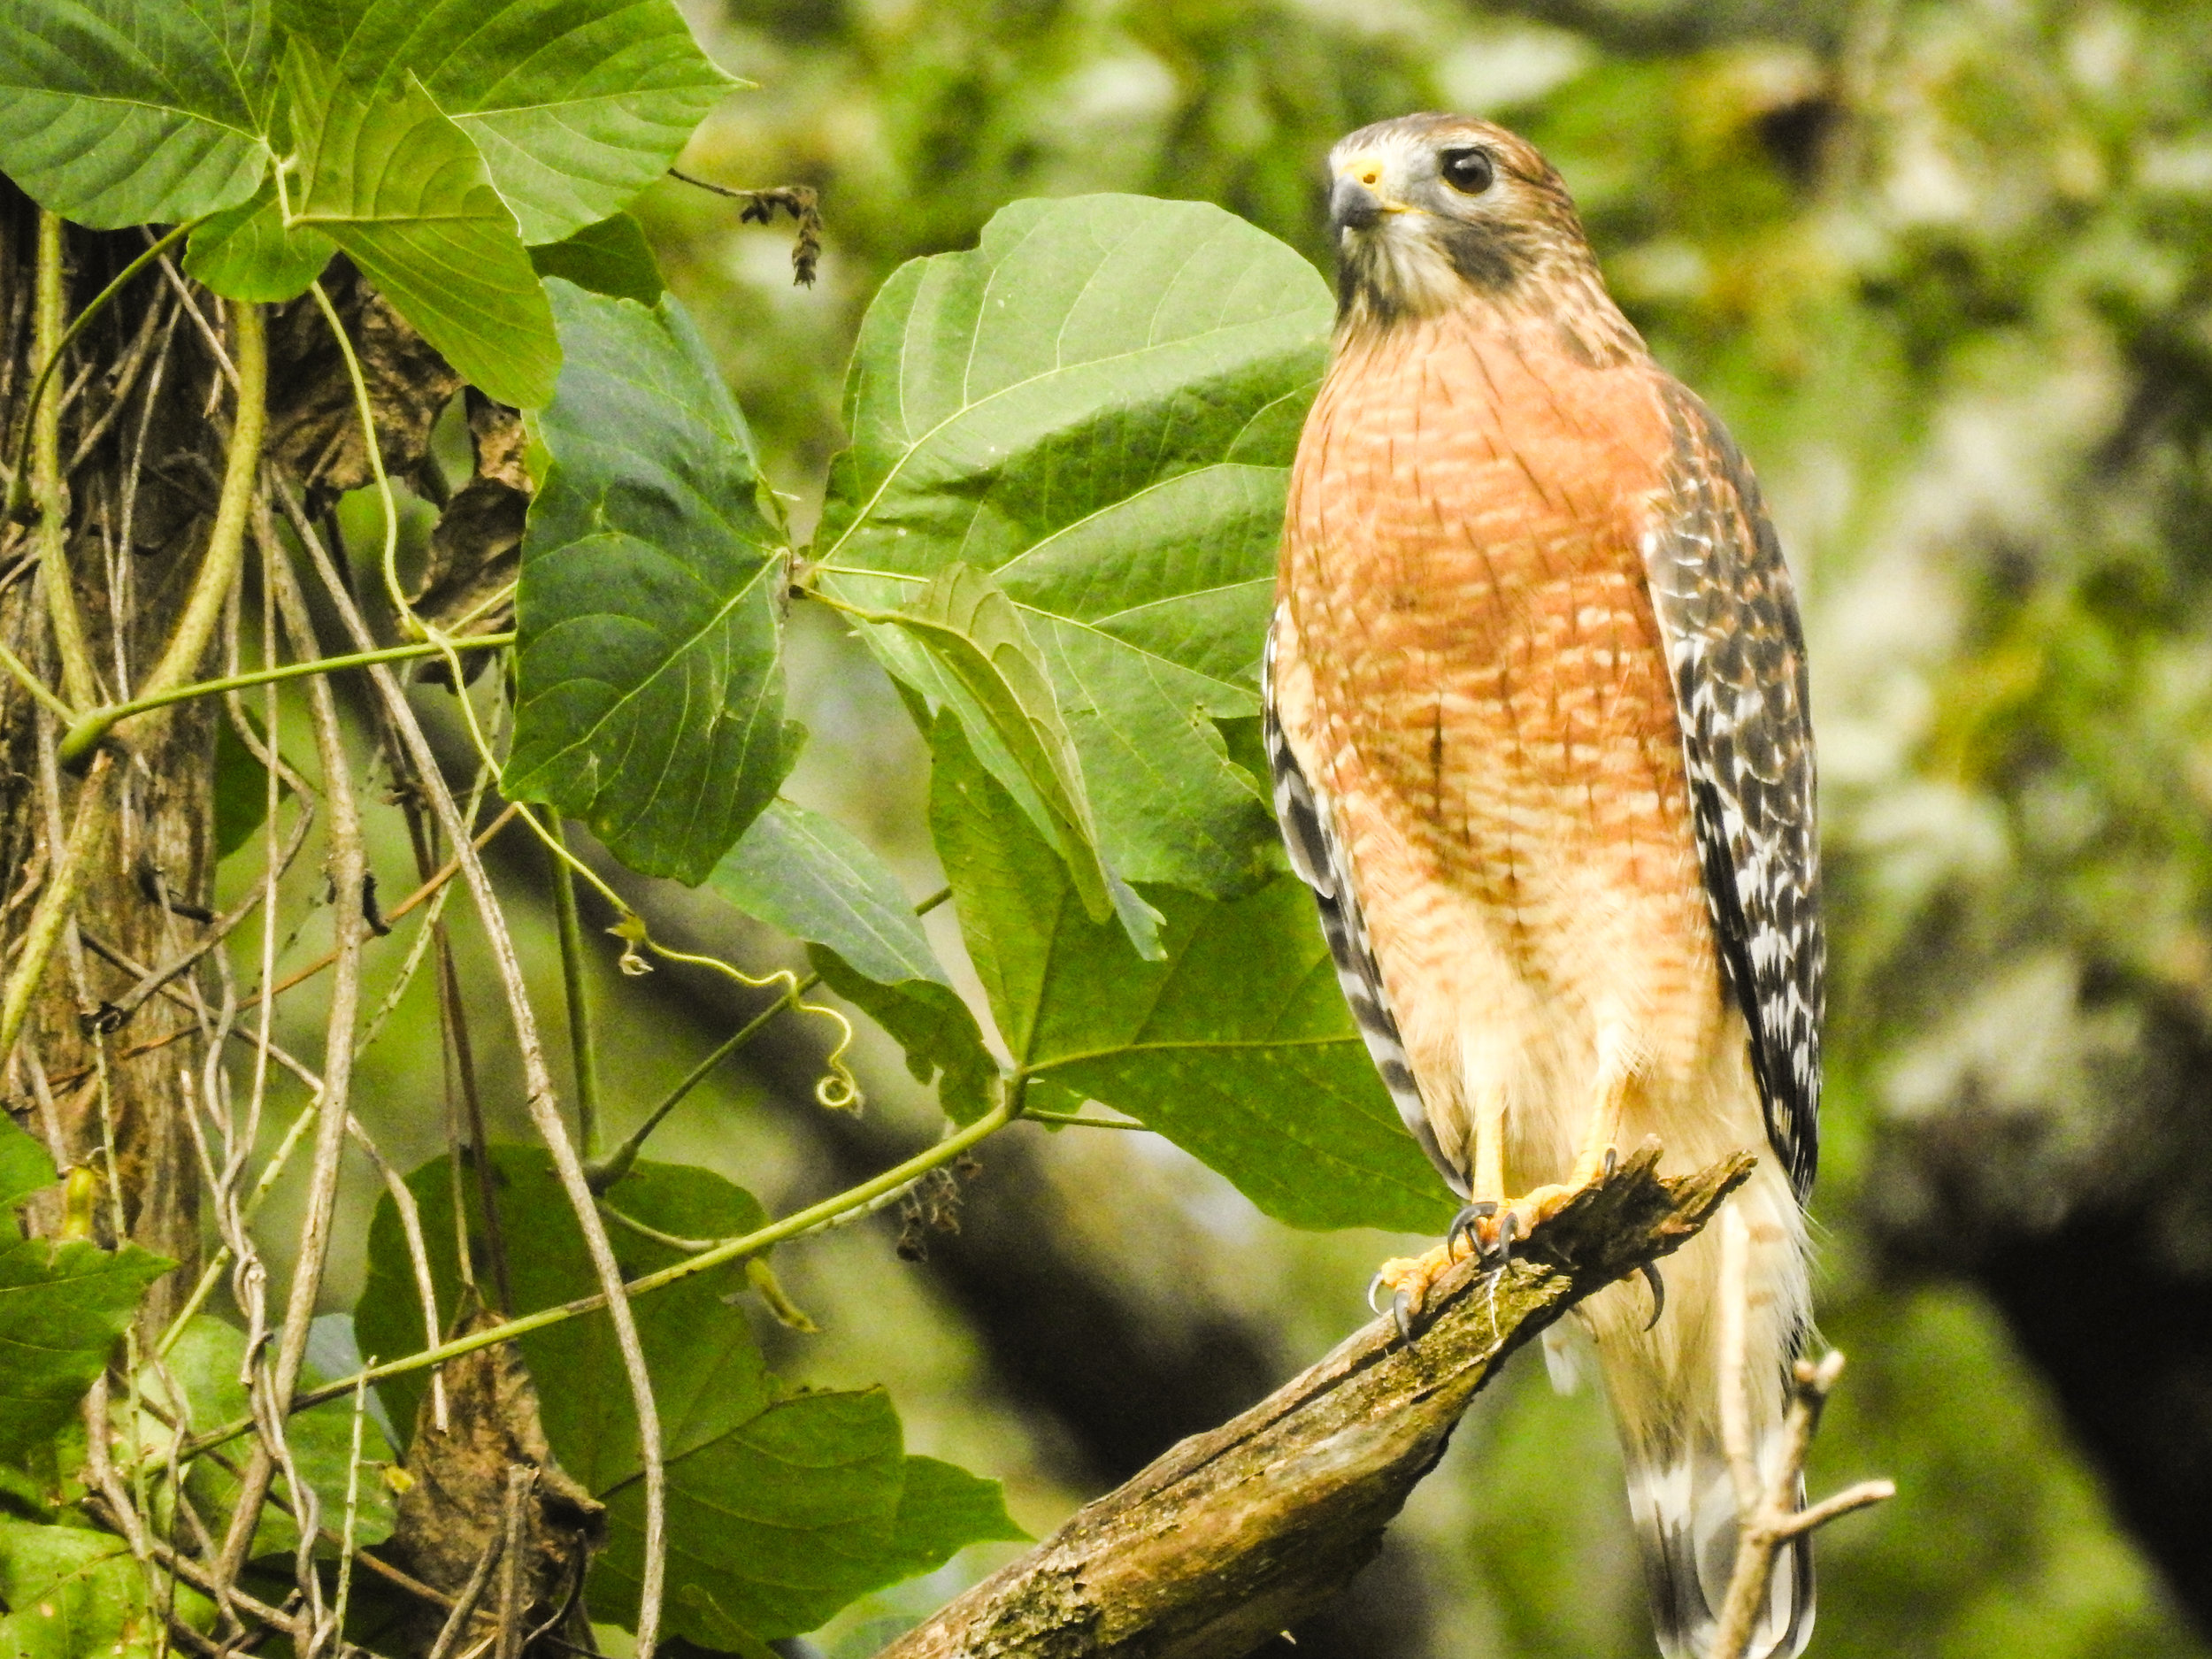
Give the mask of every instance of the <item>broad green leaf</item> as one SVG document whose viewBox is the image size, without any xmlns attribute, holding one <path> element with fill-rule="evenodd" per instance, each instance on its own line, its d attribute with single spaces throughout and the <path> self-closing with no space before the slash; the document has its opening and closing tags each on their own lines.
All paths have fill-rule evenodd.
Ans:
<svg viewBox="0 0 2212 1659">
<path fill-rule="evenodd" d="M 910 1455 L 890 1551 L 891 1581 L 935 1571 L 961 1548 L 974 1541 L 1025 1541 L 1030 1536 L 1007 1514 L 1002 1487 L 996 1482 L 979 1479 L 951 1464 L 924 1456 Z"/>
<path fill-rule="evenodd" d="M 161 1611 L 148 1605 L 146 1575 L 121 1538 L 81 1526 L 45 1526 L 0 1516 L 0 1659 L 153 1659 L 170 1651 Z M 190 1587 L 170 1581 L 164 1592 L 175 1597 L 172 1609 L 180 1622 L 204 1632 L 214 1623 L 215 1606 Z"/>
<path fill-rule="evenodd" d="M 243 1333 L 219 1319 L 202 1314 L 187 1325 L 164 1366 L 186 1399 L 180 1413 L 161 1375 L 150 1370 L 140 1383 L 147 1397 L 163 1407 L 166 1417 L 196 1431 L 247 1416 L 250 1403 L 240 1377 L 245 1346 Z M 342 1522 L 351 1454 L 350 1402 L 302 1414 L 290 1425 L 288 1439 L 296 1469 L 319 1498 L 321 1524 L 337 1532 Z M 362 1469 L 357 1486 L 356 1538 L 363 1546 L 379 1544 L 389 1537 L 395 1521 L 391 1491 L 380 1477 L 380 1468 L 396 1461 L 393 1450 L 373 1416 L 363 1422 Z M 219 1534 L 237 1499 L 237 1476 L 214 1458 L 202 1458 L 192 1463 L 185 1486 L 203 1517 Z M 271 1505 L 257 1522 L 252 1555 L 292 1555 L 299 1540 L 292 1516 Z M 277 1494 L 294 1512 L 286 1479 L 278 1477 Z M 160 1434 L 159 1424 L 149 1423 L 148 1434 Z M 326 1379 L 310 1375 L 310 1386 Z"/>
<path fill-rule="evenodd" d="M 0 168 L 43 206 L 78 223 L 102 229 L 190 220 L 250 197 L 267 169 L 271 38 L 268 0 L 19 0 L 0 27 Z"/>
<path fill-rule="evenodd" d="M 818 945 L 810 949 L 810 960 L 830 988 L 873 1018 L 902 1047 L 910 1075 L 926 1086 L 936 1080 L 941 1109 L 957 1124 L 970 1124 L 987 1111 L 999 1068 L 986 1045 L 973 1012 L 952 987 L 926 979 L 885 983 L 856 972 L 833 950 Z"/>
<path fill-rule="evenodd" d="M 936 572 L 956 562 L 987 571 L 1017 606 L 1046 664 L 1077 752 L 1108 864 L 1130 881 L 1173 883 L 1221 896 L 1248 889 L 1264 875 L 1275 832 L 1261 791 L 1229 758 L 1213 718 L 1257 713 L 1256 681 L 1288 465 L 1323 362 L 1333 304 L 1324 282 L 1297 253 L 1253 227 L 1207 204 L 1107 196 L 1014 204 L 990 222 L 977 250 L 912 262 L 893 275 L 870 308 L 847 378 L 846 405 L 853 447 L 835 463 L 818 541 L 824 592 L 873 611 L 904 610 Z M 942 702 L 919 643 L 876 628 L 867 640 L 891 670 Z M 982 757 L 1018 799 L 1024 785 L 987 745 Z"/>
<path fill-rule="evenodd" d="M 175 1264 L 130 1243 L 111 1253 L 89 1241 L 20 1238 L 12 1218 L 0 1215 L 0 1461 L 12 1461 L 60 1429 L 107 1362 L 148 1286 Z"/>
<path fill-rule="evenodd" d="M 616 211 L 668 169 L 706 112 L 736 84 L 702 54 L 672 0 L 282 0 L 279 15 L 335 60 L 347 78 L 378 91 L 394 92 L 411 73 L 472 138 L 528 243 L 555 242 Z"/>
<path fill-rule="evenodd" d="M 742 1268 L 731 1265 L 681 1280 L 633 1304 L 661 1415 L 670 1485 L 670 1615 L 677 1632 L 718 1651 L 748 1651 L 739 1634 L 771 1639 L 817 1625 L 852 1596 L 909 1575 L 914 1561 L 1005 1532 L 991 1483 L 926 1471 L 911 1523 L 900 1517 L 906 1465 L 896 1415 L 880 1391 L 780 1396 L 753 1343 L 745 1311 L 727 1300 L 747 1285 Z M 606 1317 L 595 1313 L 521 1338 L 550 1446 L 563 1467 L 610 1505 L 612 1541 L 593 1572 L 591 1603 L 598 1617 L 634 1617 L 641 1499 L 636 1423 Z M 515 1312 L 557 1305 L 596 1289 L 596 1280 L 548 1155 L 534 1148 L 495 1148 L 493 1167 Z M 705 1170 L 641 1162 L 609 1192 L 610 1236 L 626 1276 L 669 1265 L 680 1254 L 622 1224 L 622 1217 L 680 1239 L 727 1236 L 757 1229 L 764 1217 L 751 1196 Z M 421 1345 L 422 1319 L 396 1213 L 387 1200 L 371 1225 L 368 1279 L 355 1314 L 363 1350 L 398 1356 Z M 411 1174 L 442 1310 L 457 1298 L 449 1164 L 442 1158 Z M 388 1399 L 412 1422 L 422 1388 L 412 1377 L 383 1384 Z M 465 1171 L 473 1237 L 482 1237 L 472 1171 Z"/>
<path fill-rule="evenodd" d="M 234 299 L 265 303 L 283 302 L 303 293 L 320 274 L 335 251 L 335 243 L 319 232 L 305 226 L 287 231 L 273 180 L 269 180 L 247 201 L 218 214 L 193 231 L 188 242 L 185 264 L 188 273 L 216 292 Z"/>
<path fill-rule="evenodd" d="M 880 1388 L 846 1393 L 804 1393 L 776 1403 L 742 1427 L 669 1468 L 668 1617 L 677 1632 L 703 1646 L 726 1649 L 733 1629 L 769 1640 L 814 1630 L 852 1598 L 897 1578 L 897 1523 L 907 1462 L 897 1415 Z M 634 1617 L 643 1545 L 641 1486 L 634 1483 L 609 1496 L 609 1543 L 593 1574 L 592 1606 L 626 1623 Z"/>
<path fill-rule="evenodd" d="M 922 979 L 951 987 L 896 879 L 864 841 L 835 820 L 782 799 L 769 806 L 716 866 L 708 884 L 739 910 L 802 941 L 828 947 L 860 974 L 886 985 Z"/>
<path fill-rule="evenodd" d="M 1136 1118 L 1222 1172 L 1265 1212 L 1296 1226 L 1441 1231 L 1454 1209 L 1449 1195 L 1399 1119 L 1345 1006 L 1307 889 L 1286 873 L 1234 900 L 1218 901 L 1162 887 L 1146 892 L 1163 914 L 1164 961 L 1141 962 L 1116 928 L 1089 921 L 1077 903 L 1063 866 L 1007 793 L 940 718 L 931 810 L 932 830 L 954 894 L 967 946 L 1009 1050 L 1033 1074 Z"/>
<path fill-rule="evenodd" d="M 664 1454 L 672 1459 L 750 1418 L 768 1403 L 768 1379 L 743 1312 L 721 1299 L 746 1287 L 742 1267 L 730 1266 L 691 1277 L 638 1302 L 634 1308 L 662 1420 Z M 639 1469 L 635 1417 L 609 1318 L 599 1312 L 522 1338 L 523 1358 L 540 1382 L 540 1407 L 548 1440 L 565 1470 L 594 1491 L 604 1491 Z M 598 1289 L 582 1238 L 549 1156 L 534 1147 L 495 1148 L 495 1196 L 516 1314 L 557 1305 Z M 756 1230 L 766 1218 L 752 1196 L 710 1171 L 641 1161 L 605 1197 L 615 1211 L 681 1239 L 728 1236 Z M 396 1214 L 387 1198 L 371 1223 L 368 1277 L 356 1310 L 356 1333 L 363 1351 L 394 1358 L 425 1347 L 424 1321 Z M 431 1257 L 442 1324 L 449 1325 L 459 1298 L 449 1164 L 441 1157 L 410 1175 Z M 678 1260 L 680 1253 L 610 1220 L 609 1235 L 627 1277 L 657 1270 Z M 411 1374 L 380 1385 L 396 1422 L 411 1433 L 425 1385 Z M 464 1171 L 472 1239 L 485 1237 L 473 1171 Z M 488 1261 L 479 1261 L 479 1280 L 488 1279 Z"/>
<path fill-rule="evenodd" d="M 0 1115 L 0 1211 L 4 1211 L 32 1194 L 53 1184 L 58 1178 L 51 1158 L 36 1139 L 10 1118 Z M 0 1213 L 0 1238 L 4 1238 L 12 1227 L 11 1218 Z"/>
<path fill-rule="evenodd" d="M 541 275 L 559 277 L 589 291 L 614 297 L 632 299 L 649 306 L 657 303 L 665 289 L 657 264 L 638 221 L 628 213 L 618 213 L 573 233 L 562 241 L 529 248 L 531 262 Z"/>
<path fill-rule="evenodd" d="M 471 140 L 411 77 L 373 96 L 338 75 L 296 37 L 286 55 L 283 77 L 291 127 L 301 152 L 300 178 L 290 188 L 288 230 L 317 230 L 349 254 L 381 292 L 465 378 L 495 400 L 524 407 L 541 406 L 553 394 L 561 354 L 543 288 Z"/>
<path fill-rule="evenodd" d="M 1012 603 L 986 574 L 956 561 L 940 568 L 903 608 L 874 618 L 905 634 L 924 648 L 935 672 L 918 688 L 956 710 L 972 744 L 999 774 L 1067 860 L 1075 887 L 1094 920 L 1121 910 L 1141 950 L 1152 955 L 1156 918 L 1116 881 L 1101 852 L 1079 758 L 1062 718 L 1048 675 Z"/>
<path fill-rule="evenodd" d="M 803 733 L 782 718 L 781 609 L 790 554 L 759 480 L 749 431 L 695 328 L 671 296 L 651 309 L 550 280 L 566 354 L 558 394 L 535 424 L 553 459 L 530 509 L 518 597 L 517 730 L 503 786 L 513 798 L 542 800 L 586 822 L 619 859 L 640 872 L 699 883 L 774 796 Z"/>
</svg>

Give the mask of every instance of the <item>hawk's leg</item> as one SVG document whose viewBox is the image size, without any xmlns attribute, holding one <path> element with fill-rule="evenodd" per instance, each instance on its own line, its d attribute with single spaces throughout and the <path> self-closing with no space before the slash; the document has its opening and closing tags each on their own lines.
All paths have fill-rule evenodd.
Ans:
<svg viewBox="0 0 2212 1659">
<path fill-rule="evenodd" d="M 1474 1156 L 1469 1191 L 1475 1195 L 1454 1219 L 1445 1241 L 1416 1257 L 1390 1259 L 1379 1270 L 1370 1293 L 1386 1286 L 1392 1293 L 1392 1312 L 1402 1334 L 1408 1336 L 1434 1284 L 1455 1262 L 1473 1253 L 1503 1266 L 1516 1240 L 1527 1238 L 1537 1225 L 1563 1207 L 1578 1192 L 1611 1173 L 1626 1099 L 1635 1070 L 1624 1056 L 1609 1055 L 1602 1065 L 1597 1098 L 1578 1155 L 1564 1182 L 1541 1185 L 1517 1197 L 1505 1197 L 1503 1101 L 1484 1101 L 1473 1113 Z"/>
<path fill-rule="evenodd" d="M 1517 1197 L 1498 1199 L 1493 1214 L 1477 1215 L 1480 1203 L 1471 1203 L 1454 1226 L 1465 1224 L 1474 1247 L 1481 1255 L 1505 1259 L 1516 1240 L 1525 1239 L 1582 1190 L 1603 1179 L 1614 1167 L 1627 1094 L 1635 1077 L 1635 1065 L 1627 1055 L 1609 1048 L 1602 1056 L 1595 1101 L 1578 1154 L 1564 1181 L 1541 1185 Z M 1476 1175 L 1472 1193 L 1502 1193 L 1502 1112 L 1477 1118 Z"/>
</svg>

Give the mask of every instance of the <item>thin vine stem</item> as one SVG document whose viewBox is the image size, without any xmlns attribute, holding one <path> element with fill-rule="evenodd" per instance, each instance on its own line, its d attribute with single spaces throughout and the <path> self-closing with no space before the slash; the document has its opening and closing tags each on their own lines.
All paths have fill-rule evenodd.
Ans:
<svg viewBox="0 0 2212 1659">
<path fill-rule="evenodd" d="M 200 569 L 166 648 L 139 688 L 142 702 L 185 685 L 198 670 L 238 579 L 258 473 L 266 417 L 267 352 L 265 319 L 258 304 L 234 301 L 229 303 L 234 360 L 239 375 L 234 413 L 214 521 Z"/>
<path fill-rule="evenodd" d="M 73 916 L 77 901 L 88 875 L 96 848 L 104 841 L 108 815 L 108 776 L 111 764 L 104 751 L 94 762 L 80 789 L 77 808 L 68 836 L 54 859 L 46 887 L 27 925 L 13 970 L 0 995 L 0 1066 L 12 1051 L 53 950 Z"/>
<path fill-rule="evenodd" d="M 14 445 L 4 518 L 14 518 L 28 503 L 26 462 L 32 439 L 30 426 L 39 411 L 45 391 L 62 358 L 63 353 L 130 281 L 161 257 L 165 250 L 197 227 L 201 220 L 191 220 L 173 227 L 123 268 L 59 334 L 55 351 L 44 360 L 29 393 L 25 428 Z M 59 218 L 55 216 L 58 253 Z"/>
<path fill-rule="evenodd" d="M 1018 1086 L 1010 1087 L 1007 1099 L 972 1124 L 882 1174 L 748 1234 L 718 1242 L 712 1248 L 627 1282 L 622 1288 L 631 1300 L 713 1269 L 750 1256 L 833 1222 L 951 1162 L 1025 1114 Z M 347 1378 L 296 1394 L 292 1406 L 296 1412 L 350 1394 L 357 1387 L 436 1366 L 473 1352 L 546 1329 L 607 1307 L 605 1294 L 596 1294 L 490 1326 L 410 1356 L 368 1367 Z M 241 1419 L 194 1437 L 181 1454 L 188 1458 L 250 1431 L 251 1420 Z"/>
<path fill-rule="evenodd" d="M 66 490 L 58 463 L 60 403 L 41 400 L 28 412 L 27 458 L 17 469 L 16 480 L 22 480 L 27 468 L 38 510 L 37 541 L 41 574 L 51 629 L 62 672 L 62 695 L 76 708 L 91 707 L 97 700 L 97 689 L 66 555 Z M 62 360 L 67 334 L 63 320 L 65 305 L 63 223 L 58 215 L 42 210 L 37 232 L 34 333 L 42 381 L 50 378 Z"/>
<path fill-rule="evenodd" d="M 43 694 L 65 718 L 73 720 L 58 748 L 58 760 L 67 767 L 95 747 L 117 724 L 142 712 L 192 699 L 313 676 L 442 655 L 442 646 L 425 641 L 278 665 L 188 684 L 96 709 L 78 718 L 49 692 Z M 453 649 L 469 650 L 500 649 L 513 644 L 516 635 L 511 631 L 449 641 Z"/>
<path fill-rule="evenodd" d="M 588 1000 L 586 956 L 572 874 L 566 860 L 556 859 L 552 864 L 552 887 L 567 1017 L 573 1083 L 575 1087 L 578 1148 L 590 1171 L 590 1161 L 597 1156 L 598 1110 L 598 1074 Z M 566 844 L 557 813 L 549 815 L 550 838 L 565 849 Z"/>
<path fill-rule="evenodd" d="M 645 1141 L 680 1102 L 732 1055 L 749 1044 L 777 1014 L 799 1005 L 803 994 L 820 982 L 820 976 L 814 972 L 795 983 L 701 1061 L 653 1107 L 645 1118 L 604 1161 L 587 1168 L 595 1193 L 604 1194 L 628 1173 Z"/>
</svg>

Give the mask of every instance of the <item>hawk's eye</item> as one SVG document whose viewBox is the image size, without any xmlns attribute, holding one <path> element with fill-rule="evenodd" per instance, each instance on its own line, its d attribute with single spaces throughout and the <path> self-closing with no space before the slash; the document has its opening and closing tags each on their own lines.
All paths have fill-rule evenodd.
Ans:
<svg viewBox="0 0 2212 1659">
<path fill-rule="evenodd" d="M 1440 156 L 1440 171 L 1446 182 L 1459 192 L 1472 196 L 1486 190 L 1494 181 L 1494 168 L 1492 157 L 1487 150 L 1479 148 L 1447 150 Z"/>
</svg>

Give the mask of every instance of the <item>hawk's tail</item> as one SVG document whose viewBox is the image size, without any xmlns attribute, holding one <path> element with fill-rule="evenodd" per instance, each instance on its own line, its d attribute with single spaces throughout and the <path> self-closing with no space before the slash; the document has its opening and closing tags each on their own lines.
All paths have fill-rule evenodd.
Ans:
<svg viewBox="0 0 2212 1659">
<path fill-rule="evenodd" d="M 1734 1564 L 1738 1532 L 1735 1500 L 1724 1451 L 1717 1440 L 1692 1445 L 1662 1467 L 1629 1463 L 1628 1487 L 1658 1642 L 1667 1659 L 1702 1659 L 1709 1654 Z M 1801 1535 L 1777 1557 L 1765 1603 L 1747 1649 L 1747 1659 L 1793 1659 L 1809 1641 L 1814 1618 L 1814 1573 L 1809 1535 Z M 1780 1431 L 1777 1425 L 1759 1448 L 1763 1467 L 1775 1451 Z"/>
<path fill-rule="evenodd" d="M 1650 1305 L 1640 1283 L 1612 1286 L 1583 1305 L 1583 1321 L 1594 1336 L 1624 1451 L 1629 1494 L 1660 1647 L 1669 1659 L 1707 1659 L 1735 1563 L 1738 1533 L 1735 1497 L 1719 1424 L 1720 1239 L 1710 1227 L 1667 1260 L 1665 1310 L 1649 1330 Z M 1785 1371 L 1804 1340 L 1808 1301 L 1803 1248 L 1804 1219 L 1779 1171 L 1769 1160 L 1731 1202 L 1747 1224 L 1748 1242 L 1744 1333 L 1751 1449 L 1763 1478 L 1770 1480 L 1782 1456 L 1788 1395 Z M 1779 1555 L 1746 1659 L 1794 1659 L 1809 1640 L 1814 1616 L 1814 1578 L 1809 1540 L 1801 1537 Z"/>
</svg>

